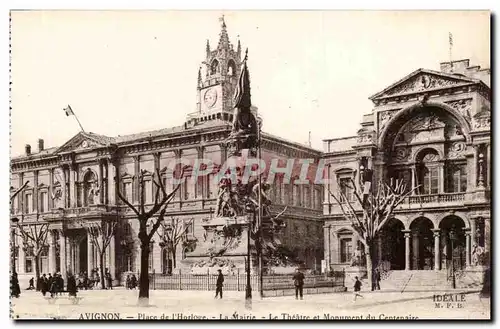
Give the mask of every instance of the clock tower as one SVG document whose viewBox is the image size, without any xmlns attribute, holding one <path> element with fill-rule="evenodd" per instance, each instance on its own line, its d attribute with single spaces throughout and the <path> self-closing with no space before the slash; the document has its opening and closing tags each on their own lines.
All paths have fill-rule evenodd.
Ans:
<svg viewBox="0 0 500 329">
<path fill-rule="evenodd" d="M 195 124 L 211 120 L 220 119 L 228 122 L 232 121 L 234 97 L 239 74 L 241 67 L 241 47 L 239 39 L 236 50 L 230 42 L 223 16 L 221 19 L 221 31 L 217 48 L 211 49 L 209 42 L 207 39 L 205 59 L 198 72 L 197 93 L 197 111 L 188 115 L 188 123 Z"/>
</svg>

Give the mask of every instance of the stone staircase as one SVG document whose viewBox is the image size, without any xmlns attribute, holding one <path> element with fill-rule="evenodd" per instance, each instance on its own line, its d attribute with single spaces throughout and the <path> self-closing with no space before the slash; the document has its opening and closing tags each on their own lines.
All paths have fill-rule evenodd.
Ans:
<svg viewBox="0 0 500 329">
<path fill-rule="evenodd" d="M 450 289 L 451 285 L 447 278 L 447 272 L 445 271 L 422 270 L 416 271 L 403 271 L 389 271 L 383 274 L 380 284 L 381 291 L 396 291 L 400 292 L 419 291 L 441 291 Z M 362 282 L 365 289 L 370 289 L 368 286 L 368 281 L 365 277 Z"/>
</svg>

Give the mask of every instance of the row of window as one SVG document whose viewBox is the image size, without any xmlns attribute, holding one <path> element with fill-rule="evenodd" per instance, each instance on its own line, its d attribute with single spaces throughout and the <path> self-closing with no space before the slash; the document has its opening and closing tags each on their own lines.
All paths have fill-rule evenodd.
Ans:
<svg viewBox="0 0 500 329">
<path fill-rule="evenodd" d="M 401 169 L 394 171 L 392 175 L 394 179 L 403 180 L 406 186 L 406 192 L 412 188 L 412 184 L 420 187 L 414 192 L 422 195 L 439 194 L 441 184 L 440 167 L 433 165 L 422 164 L 417 171 L 412 179 L 412 169 Z M 444 193 L 457 193 L 466 192 L 467 188 L 467 165 L 458 163 L 444 167 Z M 344 194 L 348 201 L 355 201 L 354 191 L 352 187 L 352 175 L 346 175 L 342 176 L 338 175 L 337 180 L 340 187 L 340 199 Z"/>
</svg>

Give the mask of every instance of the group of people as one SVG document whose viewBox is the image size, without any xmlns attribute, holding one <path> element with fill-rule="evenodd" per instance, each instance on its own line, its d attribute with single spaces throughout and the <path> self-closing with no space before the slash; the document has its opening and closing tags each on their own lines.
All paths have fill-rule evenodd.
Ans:
<svg viewBox="0 0 500 329">
<path fill-rule="evenodd" d="M 44 297 L 48 291 L 52 297 L 53 297 L 60 293 L 64 291 L 64 280 L 61 273 L 54 273 L 53 277 L 49 272 L 48 276 L 44 273 L 37 281 L 37 290 L 41 291 L 41 292 Z M 73 275 L 69 274 L 68 277 L 67 287 L 69 291 L 71 287 L 70 278 Z M 33 278 L 30 281 L 30 289 L 31 287 L 31 281 Z"/>
<path fill-rule="evenodd" d="M 99 272 L 100 272 L 98 268 L 96 268 L 91 270 L 90 278 L 84 271 L 84 274 L 80 280 L 81 280 L 81 285 L 86 288 L 84 289 L 89 289 L 98 288 L 100 284 L 101 280 Z M 105 269 L 104 278 L 104 284 L 103 289 L 112 289 L 113 287 L 113 280 L 110 272 L 108 268 Z"/>
<path fill-rule="evenodd" d="M 132 276 L 128 275 L 127 275 L 125 283 L 126 288 L 129 289 L 135 289 L 138 285 L 138 281 L 135 275 L 136 274 L 132 274 Z"/>
</svg>

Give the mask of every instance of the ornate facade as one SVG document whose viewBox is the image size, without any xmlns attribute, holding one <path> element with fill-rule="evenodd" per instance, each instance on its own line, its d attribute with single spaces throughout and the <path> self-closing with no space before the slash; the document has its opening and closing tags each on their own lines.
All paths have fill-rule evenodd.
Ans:
<svg viewBox="0 0 500 329">
<path fill-rule="evenodd" d="M 80 132 L 60 147 L 46 148 L 40 139 L 38 152 L 31 152 L 31 147 L 27 144 L 25 154 L 11 159 L 11 191 L 15 191 L 29 180 L 28 186 L 11 202 L 11 216 L 19 219 L 20 226 L 26 229 L 30 225 L 49 224 L 49 234 L 46 247 L 41 255 L 41 274 L 59 271 L 65 276 L 65 269 L 77 274 L 98 267 L 97 252 L 84 228 L 86 222 L 95 222 L 107 217 L 119 217 L 119 228 L 106 253 L 106 265 L 115 279 L 120 279 L 125 272 L 138 272 L 140 256 L 137 234 L 138 224 L 131 210 L 118 199 L 117 188 L 132 204 L 139 204 L 138 176 L 145 170 L 145 201 L 152 205 L 156 186 L 152 183 L 158 169 L 167 187 L 172 189 L 168 164 L 179 159 L 194 163 L 194 159 L 209 159 L 219 168 L 228 156 L 226 141 L 230 133 L 233 116 L 233 96 L 241 63 L 241 47 L 239 41 L 236 51 L 229 41 L 225 23 L 223 23 L 217 48 L 212 50 L 207 42 L 204 69 L 199 69 L 197 89 L 198 101 L 196 111 L 188 114 L 185 125 L 126 136 L 113 137 L 87 132 Z M 177 270 L 189 272 L 194 262 L 189 257 L 206 238 L 202 223 L 215 212 L 218 183 L 213 180 L 215 173 L 196 180 L 186 179 L 169 206 L 166 218 L 174 218 L 188 226 L 181 242 L 176 250 L 176 269 L 172 262 L 172 252 L 162 244 L 161 230 L 151 243 L 150 272 L 167 273 Z M 283 243 L 297 252 L 308 268 L 318 269 L 323 255 L 321 207 L 323 202 L 322 186 L 285 184 L 277 181 L 268 193 L 276 208 L 271 211 L 280 211 L 285 204 L 289 207 L 283 217 L 287 225 L 281 237 Z M 262 157 L 269 165 L 270 159 L 306 158 L 320 160 L 321 152 L 301 144 L 290 142 L 273 135 L 262 133 Z M 17 272 L 24 281 L 36 275 L 33 254 L 22 245 L 18 236 L 16 256 Z M 305 233 L 310 239 L 297 241 Z M 194 168 L 187 166 L 187 176 Z"/>
<path fill-rule="evenodd" d="M 394 218 L 385 226 L 376 246 L 375 264 L 385 270 L 444 270 L 450 268 L 452 259 L 457 269 L 463 269 L 477 264 L 478 253 L 490 250 L 491 192 L 490 111 L 490 70 L 469 65 L 469 60 L 441 63 L 441 72 L 419 69 L 371 97 L 374 107 L 372 112 L 364 116 L 357 136 L 324 141 L 324 156 L 328 164 L 330 183 L 325 190 L 324 214 L 325 258 L 327 268 L 335 270 L 351 266 L 353 256 L 360 247 L 357 235 L 343 217 L 339 206 L 328 192 L 339 194 L 339 188 L 345 188 L 346 198 L 352 198 L 352 193 L 341 182 L 352 178 L 359 185 L 363 170 L 372 169 L 375 188 L 379 180 L 403 179 L 409 188 L 417 188 L 396 210 Z M 452 249 L 451 238 L 455 241 Z"/>
</svg>

